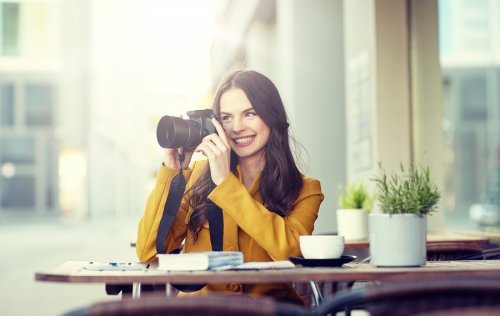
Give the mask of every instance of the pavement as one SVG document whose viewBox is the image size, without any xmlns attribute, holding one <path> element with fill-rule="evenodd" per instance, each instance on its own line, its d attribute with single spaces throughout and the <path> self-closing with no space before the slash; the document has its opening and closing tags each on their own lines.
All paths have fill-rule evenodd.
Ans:
<svg viewBox="0 0 500 316">
<path fill-rule="evenodd" d="M 37 282 L 34 278 L 35 272 L 50 270 L 66 261 L 79 260 L 88 261 L 118 261 L 137 262 L 135 249 L 129 243 L 135 241 L 137 225 L 140 215 L 136 217 L 97 219 L 77 221 L 60 218 L 44 219 L 28 217 L 19 219 L 0 218 L 0 314 L 8 316 L 25 315 L 32 315 L 47 316 L 60 315 L 77 308 L 86 306 L 97 301 L 121 299 L 119 297 L 106 295 L 104 284 L 78 284 L 43 282 Z"/>
</svg>

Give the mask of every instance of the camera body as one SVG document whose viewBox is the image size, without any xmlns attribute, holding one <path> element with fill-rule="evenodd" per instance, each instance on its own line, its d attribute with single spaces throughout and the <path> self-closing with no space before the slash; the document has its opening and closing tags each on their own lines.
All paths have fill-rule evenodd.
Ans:
<svg viewBox="0 0 500 316">
<path fill-rule="evenodd" d="M 208 135 L 217 132 L 211 121 L 214 116 L 213 110 L 208 109 L 202 110 L 195 110 L 187 112 L 188 119 L 183 119 L 178 117 L 168 116 L 163 116 L 160 120 L 157 126 L 157 139 L 160 146 L 164 148 L 179 148 L 181 147 L 188 151 L 194 150 L 201 142 L 204 137 Z"/>
</svg>

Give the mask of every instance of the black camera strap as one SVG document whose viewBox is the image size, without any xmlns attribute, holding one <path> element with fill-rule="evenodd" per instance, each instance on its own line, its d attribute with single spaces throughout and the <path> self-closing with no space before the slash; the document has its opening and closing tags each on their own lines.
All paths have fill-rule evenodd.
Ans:
<svg viewBox="0 0 500 316">
<path fill-rule="evenodd" d="M 174 221 L 180 205 L 181 201 L 186 185 L 186 181 L 182 173 L 182 164 L 184 160 L 184 153 L 179 153 L 180 168 L 179 173 L 175 176 L 171 182 L 170 187 L 159 226 L 157 234 L 156 243 L 156 249 L 158 254 L 162 254 L 165 253 L 165 245 L 167 236 L 170 229 Z"/>
<path fill-rule="evenodd" d="M 173 178 L 164 208 L 163 214 L 159 226 L 156 241 L 156 249 L 158 254 L 162 254 L 165 253 L 165 245 L 167 236 L 174 221 L 177 214 L 186 185 L 185 179 L 182 173 L 182 166 L 177 175 Z M 208 215 L 210 238 L 213 251 L 223 251 L 223 217 L 221 208 L 216 205 L 210 200 L 207 197 L 206 204 Z M 181 167 L 184 159 L 184 154 L 179 153 L 179 159 Z M 211 191 L 215 188 L 215 184 L 211 181 L 210 190 Z"/>
<path fill-rule="evenodd" d="M 211 243 L 213 251 L 223 251 L 223 233 L 224 229 L 223 224 L 223 214 L 221 208 L 214 204 L 207 196 L 205 204 L 206 204 L 209 226 L 209 230 Z M 215 188 L 215 184 L 211 181 L 209 186 L 210 188 L 210 192 Z"/>
<path fill-rule="evenodd" d="M 177 214 L 186 185 L 185 179 L 182 173 L 182 164 L 184 160 L 184 154 L 179 153 L 180 169 L 178 174 L 172 180 L 157 234 L 156 245 L 157 253 L 161 254 L 165 253 L 165 249 L 166 239 L 168 234 Z M 213 251 L 223 251 L 223 217 L 222 210 L 210 200 L 206 197 L 206 205 L 208 214 L 209 230 L 211 243 Z M 193 292 L 201 289 L 207 284 L 170 284 L 178 290 L 184 292 Z M 211 181 L 210 186 L 210 192 L 215 188 L 215 184 Z M 174 253 L 178 250 L 174 250 Z"/>
</svg>

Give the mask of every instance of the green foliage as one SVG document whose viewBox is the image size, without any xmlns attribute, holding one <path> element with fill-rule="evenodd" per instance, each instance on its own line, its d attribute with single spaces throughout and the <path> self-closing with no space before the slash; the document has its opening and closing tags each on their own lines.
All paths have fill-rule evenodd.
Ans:
<svg viewBox="0 0 500 316">
<path fill-rule="evenodd" d="M 392 173 L 388 177 L 379 162 L 381 175 L 373 179 L 376 183 L 376 197 L 383 213 L 392 214 L 414 214 L 420 216 L 429 214 L 436 210 L 437 204 L 441 196 L 441 194 L 435 184 L 431 183 L 429 167 L 424 168 L 416 164 L 405 170 L 401 162 L 400 169 L 401 173 Z"/>
<path fill-rule="evenodd" d="M 339 207 L 343 209 L 363 209 L 369 211 L 372 207 L 372 197 L 368 193 L 363 183 L 358 185 L 350 185 L 347 190 L 347 191 L 340 187 L 339 203 Z"/>
</svg>

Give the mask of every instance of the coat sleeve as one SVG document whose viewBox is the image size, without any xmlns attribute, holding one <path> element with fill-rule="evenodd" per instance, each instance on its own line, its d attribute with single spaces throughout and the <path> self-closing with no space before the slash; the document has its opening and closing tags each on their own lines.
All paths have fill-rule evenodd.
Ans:
<svg viewBox="0 0 500 316">
<path fill-rule="evenodd" d="M 163 212 L 172 179 L 179 171 L 161 165 L 160 169 L 157 175 L 156 184 L 147 201 L 144 214 L 139 223 L 136 245 L 136 252 L 138 257 L 141 262 L 149 262 L 154 260 L 157 253 L 156 248 L 156 238 L 158 231 L 159 225 Z M 186 196 L 184 196 L 173 224 L 167 237 L 165 253 L 168 253 L 178 248 L 181 244 L 186 234 L 186 225 L 184 221 L 188 211 L 188 202 Z M 191 169 L 185 169 L 183 173 L 187 183 L 191 174 Z"/>
<path fill-rule="evenodd" d="M 250 195 L 246 188 L 232 173 L 209 194 L 209 199 L 220 207 L 235 220 L 239 227 L 254 239 L 269 255 L 274 260 L 287 260 L 289 256 L 295 256 L 300 255 L 299 236 L 311 234 L 314 228 L 314 223 L 317 218 L 320 205 L 324 198 L 321 190 L 320 181 L 305 177 L 303 187 L 291 213 L 284 218 L 268 210 L 265 206 Z"/>
</svg>

